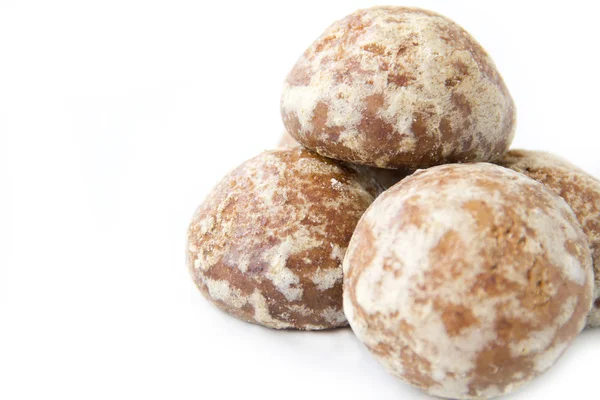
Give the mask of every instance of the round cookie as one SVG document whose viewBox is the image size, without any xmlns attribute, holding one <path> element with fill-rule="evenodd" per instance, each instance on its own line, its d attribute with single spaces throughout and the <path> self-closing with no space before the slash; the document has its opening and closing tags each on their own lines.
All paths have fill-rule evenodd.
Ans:
<svg viewBox="0 0 600 400">
<path fill-rule="evenodd" d="M 587 327 L 600 327 L 600 181 L 568 162 L 554 155 L 539 151 L 511 150 L 497 162 L 499 164 L 524 174 L 545 185 L 564 199 L 574 212 L 587 236 L 592 253 L 593 265 L 595 276 L 594 302 L 587 320 Z"/>
<path fill-rule="evenodd" d="M 592 299 L 593 281 L 589 246 L 573 212 L 563 200 L 539 183 L 521 174 L 491 163 L 445 165 L 417 172 L 382 194 L 363 215 L 350 242 L 344 262 L 344 311 L 355 333 L 374 355 L 391 373 L 435 396 L 465 399 L 489 398 L 513 391 L 549 368 L 555 362 L 583 328 Z"/>
<path fill-rule="evenodd" d="M 290 328 L 312 330 L 333 328 L 347 325 L 342 308 L 342 262 L 349 240 L 360 217 L 381 190 L 374 178 L 300 148 L 284 150 L 267 151 L 244 163 L 224 178 L 212 191 L 204 202 L 196 211 L 188 230 L 187 264 L 194 280 L 204 296 L 221 309 L 243 320 L 277 329 Z"/>
<path fill-rule="evenodd" d="M 410 174 L 415 171 L 404 169 L 387 169 L 354 165 L 350 167 L 352 168 L 365 170 L 365 173 L 371 173 L 378 181 L 381 184 L 382 188 L 386 190 Z M 278 144 L 277 148 L 292 148 L 301 146 L 286 130 L 282 135 Z"/>
<path fill-rule="evenodd" d="M 482 47 L 462 28 L 444 16 L 421 9 L 401 7 L 375 7 L 358 11 L 331 25 L 303 54 L 288 75 L 284 85 L 281 101 L 281 113 L 287 131 L 306 147 L 328 157 L 382 168 L 423 167 L 452 162 L 493 161 L 508 149 L 515 132 L 515 105 L 492 60 Z"/>
</svg>

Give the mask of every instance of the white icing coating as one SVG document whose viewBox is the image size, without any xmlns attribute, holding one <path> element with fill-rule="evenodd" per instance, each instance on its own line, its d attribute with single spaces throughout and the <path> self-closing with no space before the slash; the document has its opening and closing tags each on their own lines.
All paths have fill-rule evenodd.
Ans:
<svg viewBox="0 0 600 400">
<path fill-rule="evenodd" d="M 457 398 L 474 398 L 494 396 L 514 390 L 549 367 L 581 330 L 591 301 L 592 285 L 591 258 L 585 237 L 573 213 L 563 200 L 527 176 L 490 164 L 481 163 L 468 165 L 446 165 L 419 172 L 404 180 L 380 196 L 363 216 L 350 243 L 344 263 L 344 310 L 353 330 L 389 371 L 434 395 Z"/>
<path fill-rule="evenodd" d="M 329 269 L 325 270 L 317 269 L 313 275 L 312 280 L 320 291 L 324 291 L 331 288 L 335 286 L 335 284 L 341 282 L 343 278 L 342 271 L 340 267 L 339 269 Z"/>
<path fill-rule="evenodd" d="M 540 182 L 563 198 L 572 209 L 577 217 L 587 237 L 592 252 L 594 273 L 595 273 L 594 296 L 595 302 L 589 313 L 587 323 L 589 327 L 600 326 L 600 181 L 569 162 L 555 155 L 541 151 L 511 150 L 498 161 L 499 164 L 524 174 Z"/>
<path fill-rule="evenodd" d="M 196 283 L 204 295 L 224 310 L 242 319 L 275 328 L 324 329 L 346 325 L 342 309 L 342 262 L 349 239 L 359 218 L 380 191 L 380 186 L 370 172 L 341 165 L 298 147 L 290 149 L 265 152 L 243 164 L 224 178 L 197 210 L 188 231 L 188 266 Z"/>
<path fill-rule="evenodd" d="M 285 83 L 281 99 L 282 116 L 287 129 L 301 143 L 324 156 L 381 167 L 417 166 L 432 165 L 453 160 L 487 161 L 495 159 L 507 149 L 514 135 L 515 110 L 513 102 L 490 57 L 470 35 L 452 21 L 442 16 L 428 11 L 402 7 L 376 7 L 356 12 L 333 24 L 312 44 L 298 61 Z M 373 150 L 375 141 L 380 141 L 385 147 Z"/>
</svg>

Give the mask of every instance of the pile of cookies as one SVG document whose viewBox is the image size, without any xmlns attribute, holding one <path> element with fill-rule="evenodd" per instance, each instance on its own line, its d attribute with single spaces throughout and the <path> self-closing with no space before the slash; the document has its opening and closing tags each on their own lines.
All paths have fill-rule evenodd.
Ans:
<svg viewBox="0 0 600 400">
<path fill-rule="evenodd" d="M 302 55 L 287 77 L 281 100 L 281 113 L 287 132 L 279 149 L 263 152 L 228 174 L 195 212 L 188 233 L 188 267 L 202 294 L 219 308 L 243 320 L 277 329 L 321 330 L 349 325 L 369 350 L 392 374 L 432 395 L 450 398 L 488 398 L 511 392 L 551 367 L 585 326 L 600 326 L 600 281 L 600 232 L 600 181 L 555 156 L 535 151 L 509 150 L 515 131 L 515 105 L 490 56 L 466 31 L 448 18 L 425 10 L 400 7 L 377 7 L 356 12 L 330 26 Z"/>
</svg>

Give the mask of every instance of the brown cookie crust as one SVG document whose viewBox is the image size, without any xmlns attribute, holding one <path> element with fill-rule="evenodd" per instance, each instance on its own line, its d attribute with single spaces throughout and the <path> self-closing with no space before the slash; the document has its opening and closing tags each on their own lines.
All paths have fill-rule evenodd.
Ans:
<svg viewBox="0 0 600 400">
<path fill-rule="evenodd" d="M 587 327 L 600 327 L 600 181 L 582 170 L 557 156 L 542 151 L 511 150 L 496 163 L 524 174 L 541 183 L 563 198 L 574 212 L 586 235 L 592 252 L 593 266 L 595 276 L 594 297 L 593 305 L 588 316 Z"/>
<path fill-rule="evenodd" d="M 401 7 L 375 7 L 356 12 L 333 24 L 302 55 L 286 79 L 281 100 L 281 112 L 285 126 L 289 133 L 306 147 L 328 157 L 382 168 L 423 167 L 452 162 L 494 161 L 507 150 L 514 136 L 515 124 L 515 108 L 512 98 L 488 54 L 463 28 L 443 16 L 421 9 Z"/>
<path fill-rule="evenodd" d="M 341 265 L 349 240 L 360 217 L 381 190 L 376 181 L 368 175 L 300 148 L 268 151 L 244 163 L 221 181 L 195 213 L 188 231 L 187 263 L 194 280 L 204 296 L 223 310 L 243 320 L 278 329 L 289 328 L 313 330 L 339 327 L 347 324 L 342 308 L 342 272 Z"/>
<path fill-rule="evenodd" d="M 406 169 L 387 169 L 354 165 L 352 168 L 361 168 L 366 173 L 371 173 L 377 180 L 385 190 L 386 190 L 407 176 L 414 172 L 414 170 Z M 280 148 L 292 148 L 302 146 L 286 131 L 283 132 L 277 147 Z"/>
<path fill-rule="evenodd" d="M 344 264 L 344 310 L 353 330 L 378 360 L 393 374 L 435 396 L 465 399 L 488 398 L 511 392 L 549 368 L 583 329 L 592 298 L 593 284 L 590 253 L 586 238 L 569 206 L 559 197 L 539 183 L 518 173 L 490 163 L 444 165 L 415 173 L 381 195 L 363 216 L 349 245 Z"/>
</svg>

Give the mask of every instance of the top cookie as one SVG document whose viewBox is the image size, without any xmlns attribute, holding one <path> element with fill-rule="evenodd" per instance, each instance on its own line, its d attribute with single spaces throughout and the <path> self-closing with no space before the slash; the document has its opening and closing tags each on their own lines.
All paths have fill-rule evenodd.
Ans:
<svg viewBox="0 0 600 400">
<path fill-rule="evenodd" d="M 506 86 L 487 53 L 464 29 L 445 17 L 425 10 L 401 7 L 377 7 L 358 11 L 333 24 L 302 55 L 286 78 L 281 101 L 282 118 L 289 133 L 306 147 L 328 157 L 382 168 L 425 167 L 445 163 L 487 161 L 495 160 L 507 150 L 514 136 L 515 124 L 515 106 Z"/>
</svg>

